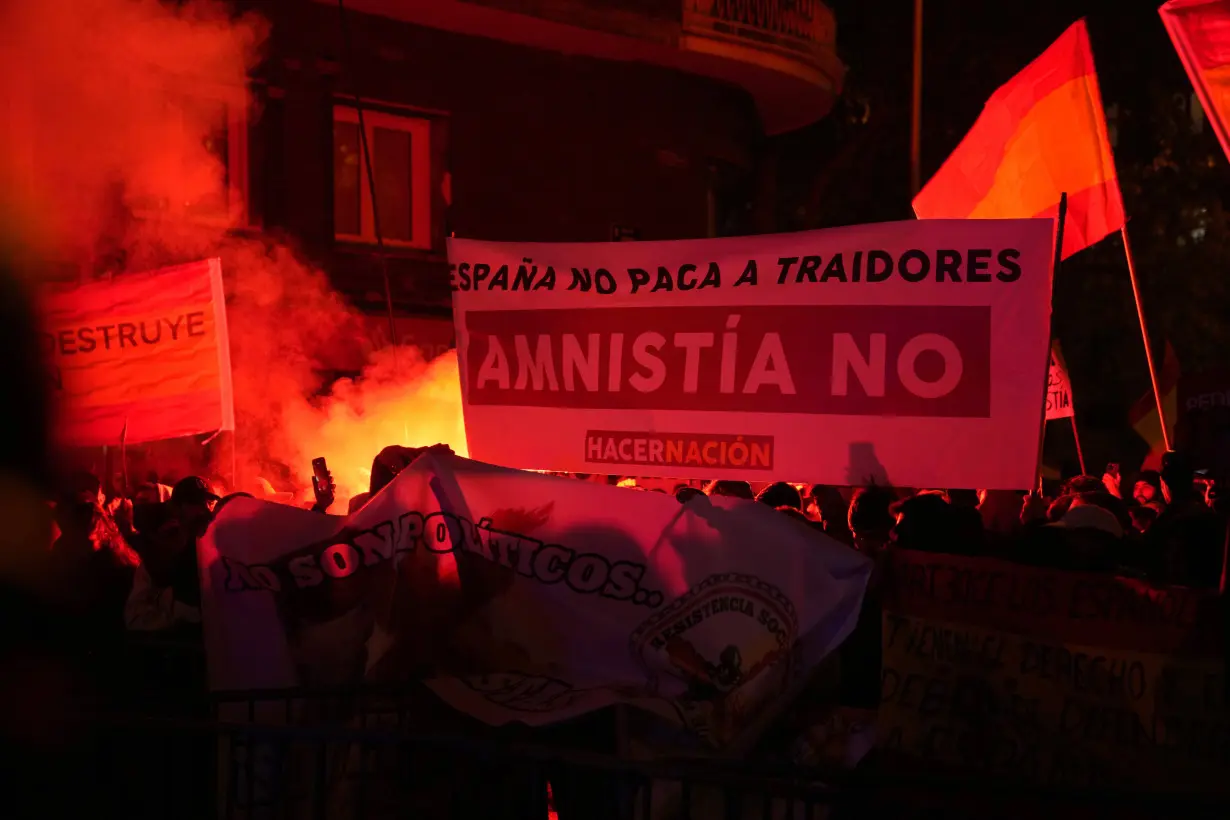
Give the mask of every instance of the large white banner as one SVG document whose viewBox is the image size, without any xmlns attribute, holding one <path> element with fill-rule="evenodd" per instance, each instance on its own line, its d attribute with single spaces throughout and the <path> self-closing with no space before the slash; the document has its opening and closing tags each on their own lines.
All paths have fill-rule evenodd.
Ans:
<svg viewBox="0 0 1230 820">
<path fill-rule="evenodd" d="M 1022 488 L 1033 485 L 1049 342 L 1052 227 L 1051 220 L 925 220 L 769 236 L 690 241 L 550 245 L 449 240 L 453 295 L 469 454 L 479 459 L 521 468 L 630 475 L 805 481 L 847 485 L 876 481 L 923 487 Z"/>
<path fill-rule="evenodd" d="M 737 742 L 789 699 L 792 688 L 848 635 L 856 622 L 870 570 L 870 560 L 799 522 L 751 501 L 700 497 L 682 506 L 670 495 L 618 488 L 495 467 L 451 456 L 420 457 L 362 509 L 345 519 L 248 498 L 228 502 L 199 546 L 210 681 L 214 690 L 338 686 L 360 682 L 386 683 L 424 677 L 439 696 L 457 708 L 487 722 L 549 723 L 618 702 L 633 703 L 689 729 L 721 748 Z"/>
</svg>

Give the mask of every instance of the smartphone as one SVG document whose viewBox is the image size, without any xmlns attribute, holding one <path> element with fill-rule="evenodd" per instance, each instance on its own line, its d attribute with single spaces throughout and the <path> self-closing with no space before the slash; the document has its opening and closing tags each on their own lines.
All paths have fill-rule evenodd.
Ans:
<svg viewBox="0 0 1230 820">
<path fill-rule="evenodd" d="M 1118 476 L 1120 471 L 1120 466 L 1116 463 L 1108 463 L 1105 470 L 1105 474 L 1114 476 Z"/>
<path fill-rule="evenodd" d="M 312 470 L 317 482 L 322 488 L 327 487 L 330 481 L 330 477 L 326 461 L 324 457 L 318 457 L 312 460 Z"/>
</svg>

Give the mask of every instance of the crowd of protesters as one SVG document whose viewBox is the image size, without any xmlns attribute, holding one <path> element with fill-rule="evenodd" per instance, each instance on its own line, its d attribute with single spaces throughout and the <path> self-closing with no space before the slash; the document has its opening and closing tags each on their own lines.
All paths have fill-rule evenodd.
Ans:
<svg viewBox="0 0 1230 820">
<path fill-rule="evenodd" d="M 970 490 L 904 490 L 872 486 L 853 490 L 816 485 L 802 490 L 788 483 L 773 483 L 756 494 L 746 482 L 718 481 L 708 486 L 707 493 L 754 499 L 823 531 L 826 535 L 861 551 L 875 553 L 889 547 L 938 553 L 1001 558 L 1035 566 L 1081 571 L 1111 572 L 1156 582 L 1200 588 L 1216 588 L 1220 584 L 1225 543 L 1224 502 L 1219 505 L 1216 483 L 1198 475 L 1181 453 L 1167 453 L 1161 471 L 1144 470 L 1126 480 L 1115 470 L 1100 477 L 1078 476 L 1065 481 L 1051 498 L 1037 492 Z M 682 501 L 700 491 L 682 486 L 677 493 Z"/>
<path fill-rule="evenodd" d="M 739 497 L 768 505 L 850 547 L 874 555 L 893 549 L 1003 558 L 1025 564 L 1061 569 L 1114 573 L 1166 584 L 1215 589 L 1221 582 L 1227 528 L 1215 484 L 1199 477 L 1182 454 L 1168 453 L 1160 472 L 1145 471 L 1127 479 L 1112 471 L 1101 477 L 1079 476 L 1066 481 L 1052 499 L 1039 494 L 981 490 L 904 490 L 874 485 L 857 489 L 772 483 L 756 492 L 747 481 L 718 480 L 702 489 L 682 483 L 675 490 L 681 504 L 703 494 Z M 111 640 L 126 631 L 191 633 L 201 621 L 196 543 L 208 526 L 226 490 L 205 478 L 189 475 L 168 488 L 153 477 L 128 496 L 107 493 L 99 478 L 85 473 L 71 478 L 55 501 L 49 568 L 64 602 L 79 619 L 81 641 Z M 371 491 L 378 491 L 413 457 L 414 449 L 390 447 L 376 459 Z M 333 503 L 333 486 L 317 486 L 314 510 L 327 511 Z M 634 478 L 573 476 L 635 486 Z M 369 492 L 350 500 L 351 512 L 367 501 Z"/>
<path fill-rule="evenodd" d="M 1052 493 L 890 488 L 884 485 L 849 488 L 772 483 L 758 488 L 743 481 L 718 480 L 701 487 L 681 483 L 673 489 L 679 503 L 702 502 L 705 495 L 731 496 L 770 506 L 781 513 L 879 561 L 896 550 L 996 557 L 1034 566 L 1131 576 L 1157 583 L 1216 589 L 1221 583 L 1226 543 L 1225 512 L 1215 484 L 1200 477 L 1182 454 L 1169 453 L 1159 472 L 1072 477 Z M 189 475 L 168 486 L 153 476 L 128 493 L 106 487 L 96 475 L 78 474 L 65 481 L 49 506 L 52 521 L 42 571 L 65 646 L 83 655 L 109 656 L 110 648 L 154 636 L 201 647 L 201 597 L 196 544 L 220 508 L 234 496 L 215 479 Z M 856 630 L 839 651 L 838 701 L 853 707 L 876 708 L 880 686 L 880 603 L 873 580 Z M 348 511 L 357 510 L 421 452 L 412 448 L 389 447 L 374 460 L 370 491 L 350 500 Z M 205 694 L 204 668 L 176 666 L 173 691 Z M 315 483 L 315 511 L 331 511 L 334 486 Z M 572 475 L 576 479 L 637 487 L 635 478 Z"/>
</svg>

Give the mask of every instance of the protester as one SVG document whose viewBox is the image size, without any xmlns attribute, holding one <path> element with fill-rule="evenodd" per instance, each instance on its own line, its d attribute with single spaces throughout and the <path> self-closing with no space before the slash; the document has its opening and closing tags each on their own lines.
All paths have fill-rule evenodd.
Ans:
<svg viewBox="0 0 1230 820">
<path fill-rule="evenodd" d="M 838 488 L 824 485 L 812 485 L 808 491 L 806 510 L 815 520 L 819 521 L 825 534 L 841 543 L 853 546 L 853 539 L 848 522 L 848 503 Z"/>
<path fill-rule="evenodd" d="M 205 533 L 220 497 L 205 479 L 191 475 L 176 484 L 167 503 L 167 518 L 157 530 L 142 532 L 132 528 L 128 533 L 135 543 L 142 544 L 142 553 L 146 558 L 143 568 L 134 576 L 125 607 L 125 620 L 129 629 L 140 631 L 162 631 L 200 624 L 200 589 L 197 565 L 197 540 Z"/>
<path fill-rule="evenodd" d="M 1159 473 L 1141 472 L 1124 498 L 1117 475 L 1072 477 L 1050 499 L 1037 492 L 942 490 L 911 491 L 874 485 L 855 489 L 847 505 L 838 489 L 817 484 L 803 496 L 791 483 L 773 482 L 754 495 L 748 482 L 723 479 L 709 482 L 704 492 L 683 483 L 674 489 L 681 505 L 706 494 L 758 501 L 872 557 L 875 563 L 855 629 L 836 653 L 840 670 L 835 695 L 843 703 L 873 710 L 878 705 L 882 662 L 882 586 L 893 555 L 914 552 L 968 556 L 997 556 L 1027 566 L 1132 577 L 1152 582 L 1215 588 L 1220 577 L 1225 522 L 1212 508 L 1216 482 L 1197 482 L 1188 459 L 1171 452 Z M 100 482 L 93 475 L 71 475 L 53 508 L 59 533 L 49 553 L 54 575 L 91 645 L 115 641 L 125 623 L 130 631 L 199 638 L 201 618 L 197 544 L 220 508 L 239 493 L 220 500 L 216 485 L 198 476 L 185 477 L 170 489 L 150 481 L 104 507 Z M 403 702 L 416 704 L 415 730 L 484 735 L 492 730 L 445 709 L 420 683 L 432 674 L 474 674 L 481 671 L 467 649 L 450 641 L 451 628 L 513 581 L 510 570 L 466 554 L 457 555 L 451 577 L 441 575 L 434 556 L 417 556 L 373 572 L 343 597 L 319 601 L 321 617 L 300 623 L 292 631 L 297 640 L 320 645 L 322 633 L 367 636 L 365 641 L 334 640 L 340 654 L 314 659 L 311 669 L 296 655 L 306 682 L 337 687 L 359 679 L 399 688 Z M 562 763 L 551 770 L 556 804 L 562 816 L 604 816 L 616 791 L 611 782 Z M 541 797 L 519 791 L 532 770 L 491 774 L 486 792 L 467 797 L 467 804 L 497 818 L 515 810 L 536 814 Z M 576 725 L 560 724 L 532 735 L 566 747 L 604 753 L 612 751 L 610 712 L 595 712 Z M 349 513 L 358 510 L 420 456 L 446 447 L 416 448 L 391 445 L 374 457 L 368 491 L 350 498 Z M 425 799 L 440 799 L 459 782 L 447 768 L 439 768 L 437 783 L 418 792 Z M 325 514 L 335 501 L 332 475 L 326 484 L 313 479 L 314 511 Z M 290 495 L 262 485 L 261 496 L 270 502 Z M 633 477 L 615 477 L 616 484 L 644 490 Z M 354 588 L 379 606 L 355 604 Z M 309 589 L 284 594 L 319 595 Z M 578 480 L 604 480 L 601 476 L 574 477 Z"/>
<path fill-rule="evenodd" d="M 1162 489 L 1166 504 L 1147 533 L 1147 542 L 1154 553 L 1161 556 L 1164 565 L 1163 576 L 1166 582 L 1203 588 L 1217 588 L 1222 574 L 1224 526 L 1218 516 L 1207 505 L 1203 496 L 1197 491 L 1194 472 L 1189 460 L 1183 453 L 1171 452 L 1164 456 L 1161 474 Z"/>
<path fill-rule="evenodd" d="M 937 492 L 924 492 L 895 503 L 889 510 L 897 519 L 891 532 L 894 543 L 900 548 L 939 553 L 958 553 L 968 551 L 969 545 L 962 543 L 958 537 L 954 512 L 946 496 Z"/>
<path fill-rule="evenodd" d="M 1011 536 L 1018 524 L 1022 505 L 1021 494 L 1013 491 L 991 490 L 982 490 L 979 494 L 978 510 L 985 533 L 998 539 Z"/>
<path fill-rule="evenodd" d="M 79 628 L 97 640 L 113 638 L 122 631 L 124 602 L 135 571 L 142 561 L 128 544 L 112 517 L 105 511 L 101 483 L 94 475 L 78 474 L 71 477 L 55 507 L 55 521 L 61 533 L 52 546 L 54 576 L 80 620 Z"/>
<path fill-rule="evenodd" d="M 849 529 L 852 534 L 855 548 L 873 554 L 884 548 L 888 542 L 895 523 L 891 508 L 896 500 L 895 494 L 889 489 L 873 485 L 857 490 L 851 500 L 847 520 Z"/>
<path fill-rule="evenodd" d="M 1153 504 L 1159 508 L 1164 505 L 1161 474 L 1152 470 L 1144 470 L 1139 473 L 1133 487 L 1132 497 L 1136 504 L 1142 506 Z M 1117 488 L 1113 492 L 1118 495 Z"/>
<path fill-rule="evenodd" d="M 785 482 L 776 482 L 767 486 L 757 495 L 756 500 L 775 509 L 782 507 L 789 507 L 801 513 L 803 508 L 802 498 L 798 490 L 790 484 Z"/>
<path fill-rule="evenodd" d="M 748 500 L 755 500 L 755 496 L 749 483 L 744 481 L 726 480 L 717 480 L 710 483 L 705 491 L 708 496 L 721 496 L 737 498 Z"/>
<path fill-rule="evenodd" d="M 706 496 L 701 489 L 685 485 L 676 488 L 675 497 L 680 504 L 685 504 L 694 498 Z"/>
</svg>

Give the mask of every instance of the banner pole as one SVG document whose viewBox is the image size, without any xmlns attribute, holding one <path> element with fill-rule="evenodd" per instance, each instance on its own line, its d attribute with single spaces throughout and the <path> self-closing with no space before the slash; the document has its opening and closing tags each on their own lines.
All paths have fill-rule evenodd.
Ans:
<svg viewBox="0 0 1230 820">
<path fill-rule="evenodd" d="M 1223 597 L 1223 601 L 1227 590 L 1228 574 L 1230 574 L 1230 519 L 1227 519 L 1223 540 L 1223 566 L 1219 584 L 1219 593 Z M 1230 681 L 1226 684 L 1230 688 Z"/>
<path fill-rule="evenodd" d="M 115 490 L 114 483 L 115 474 L 114 461 L 114 449 L 104 444 L 102 447 L 102 455 L 103 463 L 100 478 L 106 500 L 109 501 L 114 497 Z"/>
<path fill-rule="evenodd" d="M 127 457 L 126 444 L 128 425 L 128 420 L 126 416 L 119 440 L 122 477 L 122 491 L 125 497 L 130 497 L 130 487 Z"/>
<path fill-rule="evenodd" d="M 1074 413 L 1069 418 L 1071 423 L 1071 427 L 1074 439 L 1081 475 L 1088 475 L 1081 445 Z"/>
<path fill-rule="evenodd" d="M 923 51 L 923 10 L 924 0 L 915 0 L 914 7 L 912 100 L 910 150 L 911 196 L 917 196 L 921 188 L 920 166 L 921 144 L 921 122 Z"/>
<path fill-rule="evenodd" d="M 1146 356 L 1147 364 L 1163 439 L 1164 446 L 1167 451 L 1171 450 L 1171 441 L 1164 412 L 1156 368 L 1145 318 L 1134 258 L 1131 250 L 1126 222 L 1121 230 L 1129 276 Z"/>
<path fill-rule="evenodd" d="M 1046 351 L 1041 408 L 1041 417 L 1038 441 L 1036 490 L 1040 495 L 1042 490 L 1044 445 L 1047 420 L 1046 408 L 1049 389 L 1050 366 L 1053 343 L 1053 334 L 1048 332 L 1048 343 Z M 1063 248 L 1067 209 L 1067 193 L 1063 192 L 1060 197 L 1056 222 L 1056 237 L 1051 287 L 1053 300 L 1053 282 L 1061 267 L 1063 256 Z"/>
</svg>

